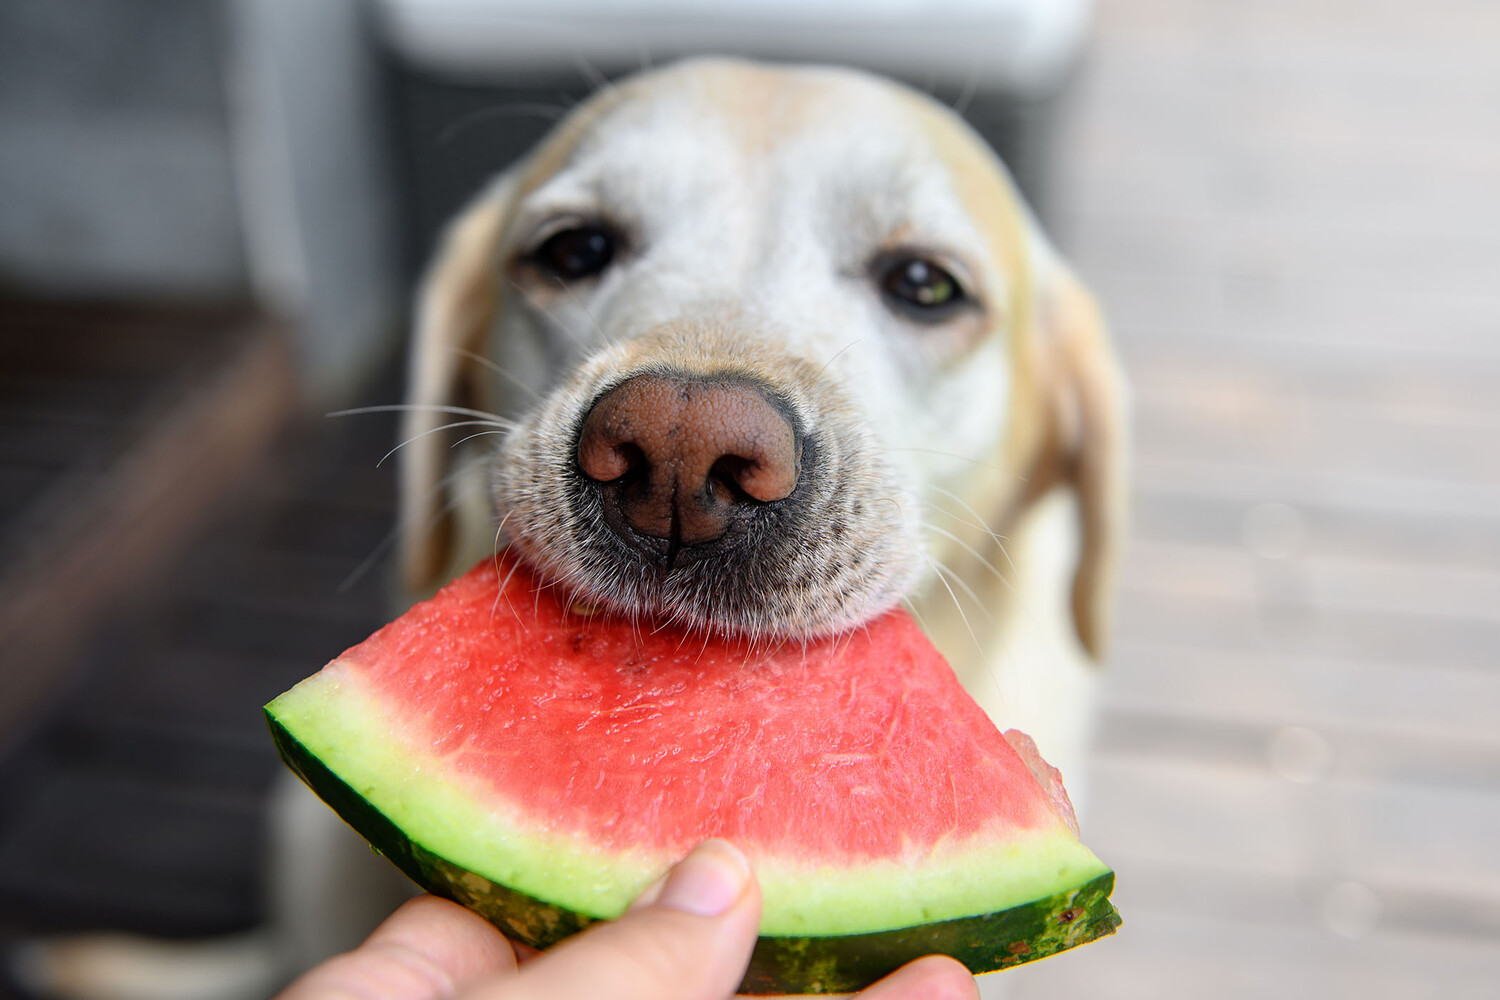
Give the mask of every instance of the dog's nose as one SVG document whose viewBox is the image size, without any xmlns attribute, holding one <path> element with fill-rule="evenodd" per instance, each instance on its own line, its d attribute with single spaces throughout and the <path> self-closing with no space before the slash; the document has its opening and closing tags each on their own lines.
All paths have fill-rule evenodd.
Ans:
<svg viewBox="0 0 1500 1000">
<path fill-rule="evenodd" d="M 798 437 L 791 423 L 764 393 L 748 381 L 732 377 L 701 379 L 650 373 L 636 375 L 599 397 L 584 420 L 577 445 L 578 464 L 586 476 L 604 485 L 608 504 L 613 503 L 624 524 L 607 515 L 612 527 L 686 546 L 711 542 L 723 536 L 733 521 L 748 509 L 788 498 L 797 484 L 799 461 Z"/>
</svg>

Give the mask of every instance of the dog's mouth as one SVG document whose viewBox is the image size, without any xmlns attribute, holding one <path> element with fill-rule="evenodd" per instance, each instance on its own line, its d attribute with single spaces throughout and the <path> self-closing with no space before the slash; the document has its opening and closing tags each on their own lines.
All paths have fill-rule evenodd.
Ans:
<svg viewBox="0 0 1500 1000">
<path fill-rule="evenodd" d="M 762 378 L 726 369 L 693 372 L 659 364 L 604 383 L 596 393 L 561 390 L 508 439 L 496 469 L 495 492 L 507 543 L 535 569 L 589 603 L 621 614 L 760 641 L 807 639 L 848 629 L 888 609 L 902 598 L 917 575 L 919 538 L 870 434 L 848 407 L 830 406 L 807 419 L 805 399 L 799 408 Z"/>
</svg>

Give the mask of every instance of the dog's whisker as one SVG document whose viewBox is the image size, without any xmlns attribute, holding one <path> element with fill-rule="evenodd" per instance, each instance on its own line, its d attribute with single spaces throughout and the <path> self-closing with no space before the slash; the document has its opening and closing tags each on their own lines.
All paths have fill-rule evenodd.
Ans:
<svg viewBox="0 0 1500 1000">
<path fill-rule="evenodd" d="M 491 619 L 492 623 L 501 598 L 504 597 L 513 619 L 521 622 L 523 630 L 529 631 L 529 625 L 520 619 L 508 595 L 507 587 L 512 575 L 519 565 L 519 560 L 515 560 L 510 570 L 498 587 L 496 598 L 491 610 Z M 509 543 L 502 549 L 500 542 L 506 522 L 510 515 L 510 511 L 497 523 L 492 558 L 492 563 L 498 579 L 502 554 L 509 553 Z"/>
<path fill-rule="evenodd" d="M 391 412 L 432 412 L 473 417 L 492 421 L 498 426 L 513 426 L 513 422 L 509 421 L 497 414 L 472 408 L 438 404 L 382 404 L 332 411 L 324 415 L 329 418 Z"/>
<path fill-rule="evenodd" d="M 994 565 L 961 540 L 925 520 L 924 527 L 946 536 L 965 549 L 983 566 L 991 572 L 1014 598 L 1019 611 L 1034 623 L 1041 621 L 1026 593 L 1022 592 L 1016 585 L 1013 579 L 1000 572 Z M 1019 579 L 1020 571 L 1003 544 L 997 546 L 1014 576 Z M 930 504 L 935 509 L 942 509 Z"/>
<path fill-rule="evenodd" d="M 1003 548 L 1009 542 L 1008 538 L 995 532 L 988 523 L 961 495 L 937 485 L 933 484 L 929 488 L 957 502 L 974 519 L 971 524 L 984 530 L 989 537 Z M 943 510 L 934 504 L 934 509 Z M 942 511 L 952 516 L 950 511 Z"/>
<path fill-rule="evenodd" d="M 948 539 L 972 556 L 975 560 L 1013 593 L 1017 592 L 1012 582 L 982 554 L 955 534 L 924 520 L 925 528 Z"/>
<path fill-rule="evenodd" d="M 887 452 L 913 452 L 930 454 L 964 461 L 984 469 L 1003 473 L 1007 471 L 999 466 L 985 461 L 943 450 L 914 446 L 894 446 L 886 448 Z"/>
<path fill-rule="evenodd" d="M 654 635 L 666 631 L 679 624 L 676 612 L 666 617 L 658 623 L 658 627 L 651 633 Z M 679 640 L 675 650 L 676 654 L 681 654 L 683 648 L 692 633 L 691 627 L 684 627 L 679 630 Z"/>
<path fill-rule="evenodd" d="M 353 588 L 391 549 L 412 526 L 399 518 L 398 523 L 388 531 L 369 553 L 341 582 L 336 589 L 337 594 L 343 595 Z M 447 503 L 442 505 L 426 519 L 426 523 L 422 527 L 424 532 L 429 531 L 445 517 L 454 512 L 460 503 L 454 495 Z M 449 487 L 457 477 L 450 475 L 442 478 L 426 491 L 426 499 L 438 495 Z"/>
<path fill-rule="evenodd" d="M 478 109 L 464 114 L 444 128 L 439 134 L 436 141 L 441 146 L 447 145 L 464 132 L 477 125 L 499 119 L 524 118 L 538 118 L 553 121 L 560 121 L 570 113 L 571 108 L 563 105 L 538 102 L 512 102 Z"/>
<path fill-rule="evenodd" d="M 916 602 L 909 597 L 905 596 L 900 598 L 900 602 L 917 623 L 924 633 L 931 635 L 931 632 L 923 617 L 918 609 Z"/>
<path fill-rule="evenodd" d="M 455 353 L 484 367 L 503 378 L 535 399 L 541 396 L 537 389 L 507 370 L 491 359 L 472 351 L 462 348 L 454 348 Z"/>
<path fill-rule="evenodd" d="M 707 628 L 702 629 L 703 635 L 703 641 L 698 653 L 698 659 L 701 663 L 702 658 L 706 654 L 707 648 L 713 637 L 712 631 Z M 751 644 L 753 650 L 753 640 Z"/>
<path fill-rule="evenodd" d="M 493 420 L 475 420 L 452 422 L 420 432 L 405 439 L 386 452 L 376 464 L 376 468 L 381 467 L 386 460 L 404 447 L 428 436 L 459 427 L 474 426 L 495 427 L 499 429 L 481 433 L 509 434 L 514 425 L 502 424 Z M 453 447 L 471 438 L 467 437 L 456 443 Z M 469 437 L 481 436 L 477 434 Z"/>
<path fill-rule="evenodd" d="M 514 540 L 508 541 L 502 550 L 499 546 L 499 541 L 503 536 L 505 526 L 514 512 L 513 507 L 502 516 L 497 526 L 496 537 L 496 548 L 494 554 L 496 568 L 498 573 L 499 559 L 502 552 L 508 553 L 514 546 Z M 511 559 L 511 565 L 500 585 L 501 592 L 506 594 L 510 582 L 524 561 L 520 558 Z M 515 612 L 514 604 L 510 604 L 512 612 L 519 621 L 520 616 Z"/>
<path fill-rule="evenodd" d="M 631 607 L 627 616 L 631 630 L 633 642 L 638 650 L 642 641 L 642 635 L 640 625 L 640 609 L 636 607 Z"/>
<path fill-rule="evenodd" d="M 1011 556 L 1005 544 L 1001 544 L 997 546 L 1000 553 L 1005 560 L 1010 569 L 1012 574 L 1014 574 L 1016 578 L 1020 578 L 1020 571 Z"/>
<path fill-rule="evenodd" d="M 601 71 L 575 50 L 572 56 L 572 60 L 576 68 L 594 93 L 611 92 L 616 90 L 615 86 Z"/>
<path fill-rule="evenodd" d="M 921 505 L 927 510 L 940 515 L 944 518 L 960 526 L 977 529 L 993 539 L 1000 537 L 993 535 L 986 524 L 971 519 L 932 500 L 924 500 Z"/>
<path fill-rule="evenodd" d="M 401 535 L 401 530 L 398 528 L 390 530 L 363 560 L 342 580 L 336 589 L 336 594 L 344 595 L 357 584 L 364 576 L 394 545 Z M 433 525 L 450 511 L 441 509 L 433 521 Z"/>
<path fill-rule="evenodd" d="M 976 649 L 983 655 L 983 647 L 968 618 L 956 593 L 946 580 L 943 566 L 935 560 L 929 559 L 929 564 L 934 571 L 937 578 L 952 599 L 956 610 L 966 630 L 974 643 Z"/>
<path fill-rule="evenodd" d="M 983 600 L 965 580 L 962 576 L 953 570 L 943 562 L 933 559 L 934 568 L 951 576 L 953 581 L 969 598 L 978 612 L 983 615 L 986 620 L 993 621 L 993 616 Z"/>
<path fill-rule="evenodd" d="M 559 279 L 558 283 L 575 307 L 587 318 L 595 333 L 603 344 L 612 347 L 616 345 L 617 339 L 605 330 L 592 313 L 579 299 L 571 286 Z"/>
<path fill-rule="evenodd" d="M 508 436 L 512 431 L 508 429 L 502 430 L 492 430 L 473 433 L 466 436 L 453 443 L 449 448 L 456 448 L 469 441 L 484 436 Z"/>
<path fill-rule="evenodd" d="M 998 545 L 1003 544 L 1007 539 L 993 531 L 986 522 L 968 517 L 961 512 L 951 509 L 932 499 L 924 499 L 919 501 L 922 507 L 926 510 L 940 515 L 958 526 L 977 529 L 983 536 Z"/>
<path fill-rule="evenodd" d="M 980 79 L 980 68 L 976 65 L 971 68 L 962 91 L 952 107 L 953 112 L 960 117 L 964 116 L 979 87 Z"/>
<path fill-rule="evenodd" d="M 982 519 L 974 509 L 958 495 L 940 487 L 932 486 L 934 490 L 951 497 L 960 504 L 977 519 L 977 523 L 967 522 L 940 506 L 929 501 L 928 506 L 932 509 L 953 518 L 961 523 L 970 523 L 986 532 L 1009 567 L 1012 577 L 1005 576 L 993 564 L 960 540 L 943 531 L 929 521 L 924 522 L 926 526 L 935 531 L 944 534 L 965 548 L 996 575 L 1009 592 L 1019 598 L 1023 597 L 1013 582 L 1013 578 L 1019 578 L 1020 573 L 1007 548 L 1008 539 L 992 530 Z"/>
<path fill-rule="evenodd" d="M 340 595 L 348 593 L 369 571 L 385 555 L 391 550 L 404 532 L 398 527 L 389 531 L 361 561 L 338 585 L 335 592 Z M 456 508 L 456 502 L 451 502 L 438 510 L 429 520 L 428 529 L 435 525 Z"/>
<path fill-rule="evenodd" d="M 819 369 L 817 373 L 817 377 L 821 377 L 832 365 L 840 357 L 862 341 L 856 338 L 834 353 Z"/>
<path fill-rule="evenodd" d="M 860 607 L 856 617 L 858 621 L 856 628 L 862 629 L 868 638 L 869 630 L 869 621 L 865 613 L 865 607 L 867 602 L 868 594 L 861 595 Z M 851 628 L 846 631 L 846 642 L 852 642 L 852 636 L 855 628 Z M 837 644 L 835 644 L 835 656 L 838 652 Z"/>
<path fill-rule="evenodd" d="M 849 635 L 853 632 L 852 628 L 835 633 L 831 639 L 831 657 L 836 660 L 840 654 L 841 644 L 847 644 Z M 807 645 L 804 640 L 803 649 L 804 657 L 805 657 Z"/>
<path fill-rule="evenodd" d="M 514 510 L 508 510 L 501 518 L 497 524 L 492 555 L 494 560 L 494 565 L 498 576 L 499 566 L 499 560 L 501 553 L 501 547 L 500 542 L 506 524 Z M 509 544 L 505 547 L 508 551 Z"/>
<path fill-rule="evenodd" d="M 518 292 L 529 307 L 539 312 L 552 322 L 553 327 L 565 336 L 581 351 L 588 351 L 591 345 L 557 315 L 554 311 L 541 301 L 531 292 L 512 279 L 509 284 Z M 558 282 L 565 288 L 565 283 Z"/>
<path fill-rule="evenodd" d="M 533 621 L 539 616 L 540 610 L 540 598 L 542 591 L 549 589 L 554 585 L 549 582 L 539 586 L 533 586 Z"/>
<path fill-rule="evenodd" d="M 849 628 L 838 634 L 834 637 L 832 654 L 834 659 L 837 659 L 843 649 L 847 649 L 852 642 L 854 632 L 856 628 Z M 804 656 L 807 647 L 804 643 Z"/>
</svg>

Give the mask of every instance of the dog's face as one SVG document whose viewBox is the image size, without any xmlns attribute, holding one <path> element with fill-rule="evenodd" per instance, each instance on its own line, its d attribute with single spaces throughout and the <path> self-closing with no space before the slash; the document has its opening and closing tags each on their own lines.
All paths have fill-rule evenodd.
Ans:
<svg viewBox="0 0 1500 1000">
<path fill-rule="evenodd" d="M 991 153 L 946 109 L 896 86 L 854 73 L 701 60 L 631 80 L 586 104 L 524 163 L 499 180 L 456 224 L 426 286 L 414 358 L 412 402 L 419 407 L 456 404 L 499 413 L 512 422 L 498 440 L 451 464 L 436 433 L 413 441 L 404 480 L 407 581 L 422 588 L 504 543 L 546 576 L 597 605 L 763 640 L 809 637 L 843 630 L 891 607 L 936 571 L 963 582 L 963 562 L 995 563 L 996 534 L 1024 503 L 1060 477 L 1079 480 L 1085 553 L 1074 600 L 1084 641 L 1092 647 L 1111 542 L 1118 462 L 1099 448 L 1115 404 L 1112 362 L 1087 301 L 1044 245 Z M 483 496 L 486 509 L 466 519 L 445 507 L 443 483 L 451 494 Z M 420 408 L 408 420 L 409 435 L 425 434 L 443 421 Z"/>
</svg>

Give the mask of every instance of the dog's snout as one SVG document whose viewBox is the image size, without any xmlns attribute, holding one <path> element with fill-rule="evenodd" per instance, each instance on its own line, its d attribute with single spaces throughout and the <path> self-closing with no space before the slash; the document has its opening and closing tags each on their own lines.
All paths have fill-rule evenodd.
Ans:
<svg viewBox="0 0 1500 1000">
<path fill-rule="evenodd" d="M 722 537 L 736 519 L 755 507 L 788 498 L 797 485 L 799 462 L 798 436 L 790 421 L 756 385 L 735 377 L 705 379 L 648 373 L 638 374 L 599 397 L 583 421 L 577 448 L 578 465 L 586 476 L 604 486 L 607 518 L 614 530 L 686 545 L 704 544 Z"/>
</svg>

